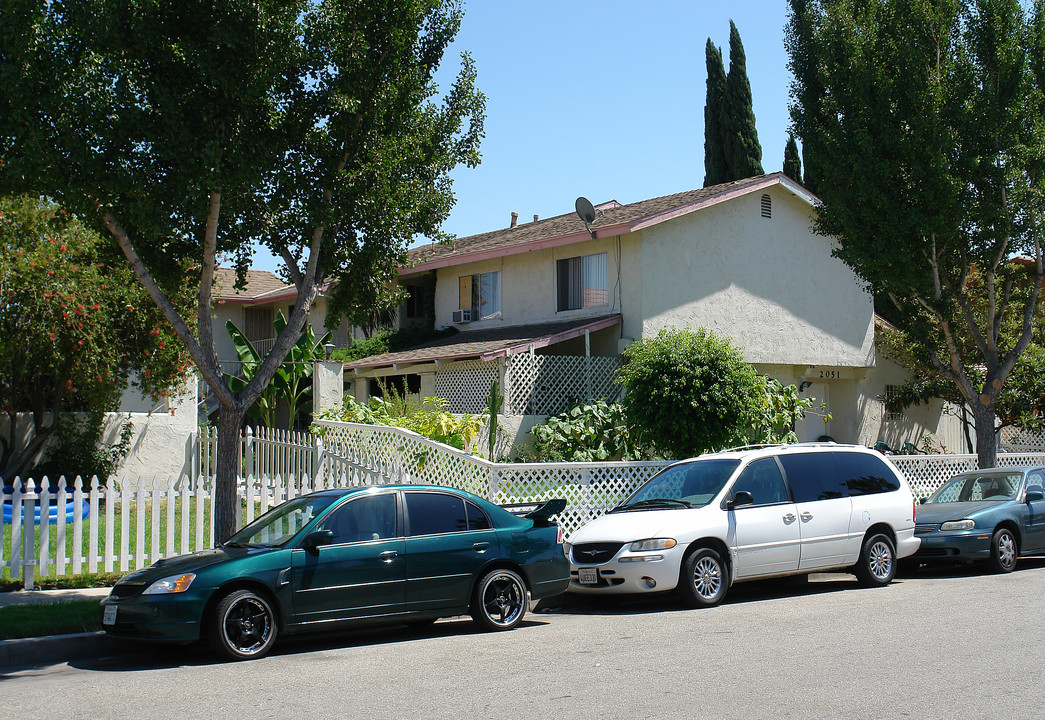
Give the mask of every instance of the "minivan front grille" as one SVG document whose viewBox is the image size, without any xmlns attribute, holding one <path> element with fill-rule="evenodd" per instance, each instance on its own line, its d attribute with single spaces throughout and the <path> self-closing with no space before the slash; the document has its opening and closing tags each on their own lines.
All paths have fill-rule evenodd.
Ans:
<svg viewBox="0 0 1045 720">
<path fill-rule="evenodd" d="M 623 543 L 587 543 L 574 545 L 572 551 L 574 564 L 583 565 L 601 564 L 609 561 L 616 555 L 623 545 Z"/>
</svg>

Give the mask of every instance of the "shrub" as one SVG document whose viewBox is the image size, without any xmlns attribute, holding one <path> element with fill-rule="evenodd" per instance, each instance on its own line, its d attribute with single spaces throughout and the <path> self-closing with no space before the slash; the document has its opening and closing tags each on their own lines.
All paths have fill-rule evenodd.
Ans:
<svg viewBox="0 0 1045 720">
<path fill-rule="evenodd" d="M 753 422 L 752 411 L 760 402 L 760 381 L 753 367 L 744 360 L 738 347 L 728 339 L 720 337 L 705 328 L 694 331 L 683 329 L 664 329 L 654 337 L 636 342 L 624 351 L 625 363 L 619 371 L 617 381 L 627 389 L 622 405 L 633 428 L 641 428 L 642 438 L 664 453 L 676 457 L 686 457 L 746 442 Z"/>
<path fill-rule="evenodd" d="M 609 404 L 603 399 L 591 404 L 577 404 L 567 412 L 551 417 L 543 424 L 535 426 L 528 432 L 535 437 L 532 460 L 539 462 L 583 462 L 613 460 L 635 460 L 648 459 L 652 456 L 651 449 L 640 446 L 630 429 L 622 407 L 619 403 Z"/>
</svg>

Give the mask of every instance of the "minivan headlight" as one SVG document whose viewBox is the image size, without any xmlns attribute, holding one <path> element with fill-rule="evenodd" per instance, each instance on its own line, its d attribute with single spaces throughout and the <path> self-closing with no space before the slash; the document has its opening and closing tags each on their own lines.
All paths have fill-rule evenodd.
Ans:
<svg viewBox="0 0 1045 720">
<path fill-rule="evenodd" d="M 143 595 L 160 594 L 171 594 L 183 592 L 187 590 L 196 576 L 193 572 L 179 575 L 166 577 L 152 583 L 147 589 L 143 591 Z"/>
<path fill-rule="evenodd" d="M 631 552 L 644 552 L 671 549 L 677 545 L 676 539 L 668 538 L 655 538 L 637 541 L 632 543 L 629 548 Z"/>
<path fill-rule="evenodd" d="M 968 530 L 975 528 L 975 521 L 971 519 L 963 519 L 958 521 L 950 521 L 942 523 L 940 527 L 941 531 Z"/>
<path fill-rule="evenodd" d="M 564 556 L 568 559 L 570 558 L 572 549 L 572 544 L 567 542 L 563 542 L 562 545 Z"/>
</svg>

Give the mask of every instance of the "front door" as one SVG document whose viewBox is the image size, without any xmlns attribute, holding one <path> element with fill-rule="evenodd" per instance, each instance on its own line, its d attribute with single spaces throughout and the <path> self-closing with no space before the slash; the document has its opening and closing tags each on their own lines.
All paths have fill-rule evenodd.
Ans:
<svg viewBox="0 0 1045 720">
<path fill-rule="evenodd" d="M 1026 503 L 1027 510 L 1025 527 L 1026 535 L 1023 548 L 1024 552 L 1032 550 L 1039 551 L 1045 549 L 1045 500 L 1039 500 L 1031 503 Z M 1028 474 L 1026 490 L 1032 489 L 1045 492 L 1045 474 L 1041 471 L 1033 471 Z"/>
<path fill-rule="evenodd" d="M 741 491 L 750 492 L 755 503 L 738 507 L 729 512 L 729 521 L 734 535 L 729 544 L 736 549 L 737 559 L 736 578 L 745 578 L 794 572 L 798 569 L 800 550 L 800 527 L 796 506 L 791 501 L 775 458 L 765 458 L 753 462 L 743 470 L 731 489 L 731 498 Z"/>
<path fill-rule="evenodd" d="M 396 492 L 384 492 L 376 494 L 362 495 L 335 509 L 317 528 L 334 532 L 334 543 L 309 550 L 298 549 L 293 552 L 290 582 L 292 587 L 295 622 L 318 623 L 358 618 L 393 617 L 405 612 L 405 539 L 398 537 L 396 515 Z"/>
</svg>

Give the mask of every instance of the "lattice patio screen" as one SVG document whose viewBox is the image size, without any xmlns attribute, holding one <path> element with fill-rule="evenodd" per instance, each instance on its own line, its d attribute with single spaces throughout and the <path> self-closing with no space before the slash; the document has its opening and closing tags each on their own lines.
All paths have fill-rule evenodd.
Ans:
<svg viewBox="0 0 1045 720">
<path fill-rule="evenodd" d="M 511 356 L 508 360 L 505 394 L 505 414 L 520 415 L 554 415 L 567 411 L 574 401 L 588 401 L 606 398 L 616 398 L 620 389 L 612 381 L 621 361 L 616 357 L 593 357 L 519 354 Z"/>
<path fill-rule="evenodd" d="M 487 407 L 491 384 L 499 376 L 498 361 L 485 361 L 473 360 L 448 364 L 437 371 L 435 378 L 436 396 L 449 402 L 449 412 L 479 414 Z"/>
</svg>

